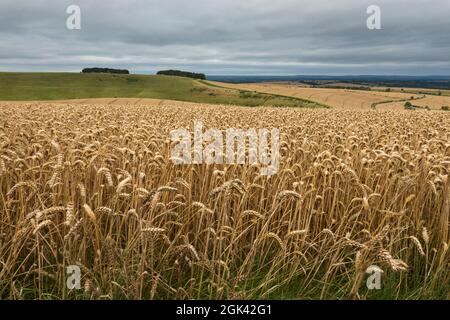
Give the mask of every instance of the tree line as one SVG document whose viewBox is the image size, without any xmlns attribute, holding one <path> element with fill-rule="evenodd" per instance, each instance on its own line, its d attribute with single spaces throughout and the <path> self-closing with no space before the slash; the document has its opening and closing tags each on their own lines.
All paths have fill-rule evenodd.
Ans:
<svg viewBox="0 0 450 320">
<path fill-rule="evenodd" d="M 84 68 L 82 71 L 82 73 L 103 73 L 122 74 L 127 74 L 131 73 L 127 70 L 125 69 L 121 69 L 103 68 L 98 68 L 94 67 L 96 68 Z"/>
<path fill-rule="evenodd" d="M 206 78 L 205 74 L 199 73 L 195 73 L 177 70 L 165 70 L 157 72 L 157 75 L 179 76 L 183 77 L 187 77 L 196 79 L 200 79 L 205 80 Z"/>
</svg>

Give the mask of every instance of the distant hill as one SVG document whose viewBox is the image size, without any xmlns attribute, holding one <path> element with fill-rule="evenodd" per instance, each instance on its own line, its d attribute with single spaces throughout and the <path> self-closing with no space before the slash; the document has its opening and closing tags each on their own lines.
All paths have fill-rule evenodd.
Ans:
<svg viewBox="0 0 450 320">
<path fill-rule="evenodd" d="M 176 76 L 192 78 L 197 79 L 205 80 L 206 78 L 205 74 L 200 73 L 196 73 L 188 72 L 177 70 L 165 70 L 157 72 L 157 75 L 161 75 Z"/>
<path fill-rule="evenodd" d="M 315 75 L 275 76 L 267 76 L 217 75 L 207 76 L 207 80 L 231 83 L 249 83 L 272 82 L 286 81 L 303 83 L 316 85 L 321 81 L 332 81 L 341 83 L 356 84 L 362 86 L 374 86 L 397 87 L 419 88 L 438 89 L 450 90 L 450 76 L 388 76 L 366 75 L 331 76 L 323 75 L 319 76 Z"/>
<path fill-rule="evenodd" d="M 127 70 L 125 69 L 121 70 L 123 69 L 102 68 L 84 68 L 82 71 L 82 73 L 102 73 L 121 74 L 127 74 L 131 73 Z"/>
<path fill-rule="evenodd" d="M 325 107 L 324 105 L 298 98 L 220 87 L 202 80 L 180 77 L 149 75 L 138 75 L 95 73 L 6 73 L 0 72 L 0 101 L 21 101 L 83 99 L 98 98 L 148 98 L 184 101 L 201 103 L 252 106 L 317 107 Z"/>
</svg>

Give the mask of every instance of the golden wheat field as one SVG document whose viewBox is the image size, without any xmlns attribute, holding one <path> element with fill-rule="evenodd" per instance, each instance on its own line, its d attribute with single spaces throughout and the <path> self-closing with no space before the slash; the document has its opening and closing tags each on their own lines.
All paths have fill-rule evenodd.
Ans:
<svg viewBox="0 0 450 320">
<path fill-rule="evenodd" d="M 379 106 L 388 109 L 398 109 L 397 105 L 402 105 L 411 98 L 418 99 L 413 103 L 422 106 L 428 105 L 433 109 L 440 109 L 442 105 L 448 105 L 449 97 L 437 97 L 430 95 L 417 94 L 397 92 L 387 92 L 358 90 L 325 88 L 310 88 L 303 85 L 278 83 L 232 84 L 227 83 L 211 82 L 217 85 L 238 89 L 247 90 L 251 90 L 273 94 L 277 94 L 306 99 L 324 104 L 334 108 L 357 110 L 373 108 L 373 104 L 379 104 Z M 428 98 L 423 103 L 419 103 L 425 98 Z"/>
<path fill-rule="evenodd" d="M 404 299 L 427 298 L 449 299 L 450 269 L 449 261 L 450 157 L 450 113 L 367 110 L 315 110 L 172 104 L 150 105 L 131 104 L 5 103 L 0 109 L 0 299 L 371 299 L 383 298 Z M 281 159 L 278 174 L 263 177 L 257 165 L 175 165 L 171 160 L 170 131 L 181 127 L 193 131 L 193 120 L 201 120 L 210 128 L 280 128 Z M 367 268 L 376 265 L 382 270 L 382 289 L 369 291 L 366 286 Z M 68 289 L 66 285 L 66 266 L 80 265 L 82 289 Z"/>
</svg>

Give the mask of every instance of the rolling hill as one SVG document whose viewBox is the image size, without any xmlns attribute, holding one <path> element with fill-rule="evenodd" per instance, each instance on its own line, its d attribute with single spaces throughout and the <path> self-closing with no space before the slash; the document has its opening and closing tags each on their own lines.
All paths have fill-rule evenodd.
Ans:
<svg viewBox="0 0 450 320">
<path fill-rule="evenodd" d="M 214 104 L 223 104 L 247 106 L 320 107 L 327 107 L 322 104 L 298 98 L 266 93 L 215 86 L 204 81 L 180 77 L 157 75 L 138 75 L 104 74 L 58 73 L 0 73 L 0 100 L 11 101 L 35 101 L 77 99 L 102 98 L 144 98 L 163 99 Z"/>
</svg>

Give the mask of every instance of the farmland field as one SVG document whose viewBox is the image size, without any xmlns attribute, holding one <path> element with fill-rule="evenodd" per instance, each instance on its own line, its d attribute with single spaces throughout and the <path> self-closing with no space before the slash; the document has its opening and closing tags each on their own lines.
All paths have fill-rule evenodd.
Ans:
<svg viewBox="0 0 450 320">
<path fill-rule="evenodd" d="M 369 109 L 373 99 L 404 98 L 397 93 L 367 96 L 363 91 L 355 102 L 351 96 L 335 97 L 295 88 L 295 95 L 335 105 L 335 109 L 256 108 L 154 100 L 126 99 L 80 100 L 72 102 L 1 102 L 0 110 L 0 299 L 268 299 L 411 299 L 424 298 L 449 299 L 448 285 L 450 281 L 449 224 L 450 194 L 450 113 Z M 261 175 L 258 165 L 175 165 L 171 158 L 170 130 L 183 127 L 192 132 L 194 119 L 216 128 L 279 128 L 281 161 L 278 173 L 270 177 Z M 66 266 L 77 264 L 82 270 L 82 290 L 69 290 L 66 285 Z M 383 286 L 380 290 L 367 290 L 366 269 L 374 264 L 382 270 Z M 289 89 L 275 93 L 289 94 Z"/>
<path fill-rule="evenodd" d="M 450 1 L 403 0 L 399 1 L 308 1 L 304 0 L 212 1 L 154 0 L 108 1 L 0 0 L 0 303 L 3 313 L 19 317 L 22 312 L 65 318 L 67 311 L 58 312 L 58 306 L 69 303 L 68 313 L 93 316 L 97 308 L 101 317 L 138 314 L 161 320 L 178 319 L 293 319 L 309 314 L 324 318 L 381 313 L 386 305 L 398 306 L 397 315 L 406 319 L 429 300 L 445 305 L 450 295 Z"/>
<path fill-rule="evenodd" d="M 325 88 L 310 88 L 303 85 L 275 83 L 241 84 L 235 84 L 212 82 L 216 85 L 226 87 L 244 90 L 254 90 L 254 91 L 291 96 L 314 101 L 336 108 L 343 109 L 369 109 L 376 105 L 378 105 L 384 109 L 401 109 L 406 101 L 410 101 L 415 105 L 424 107 L 428 106 L 432 109 L 437 110 L 444 106 L 450 106 L 450 97 L 446 96 L 446 92 L 441 96 L 419 93 L 424 90 L 416 89 L 413 93 L 401 92 L 397 89 L 390 92 L 343 89 Z"/>
</svg>

